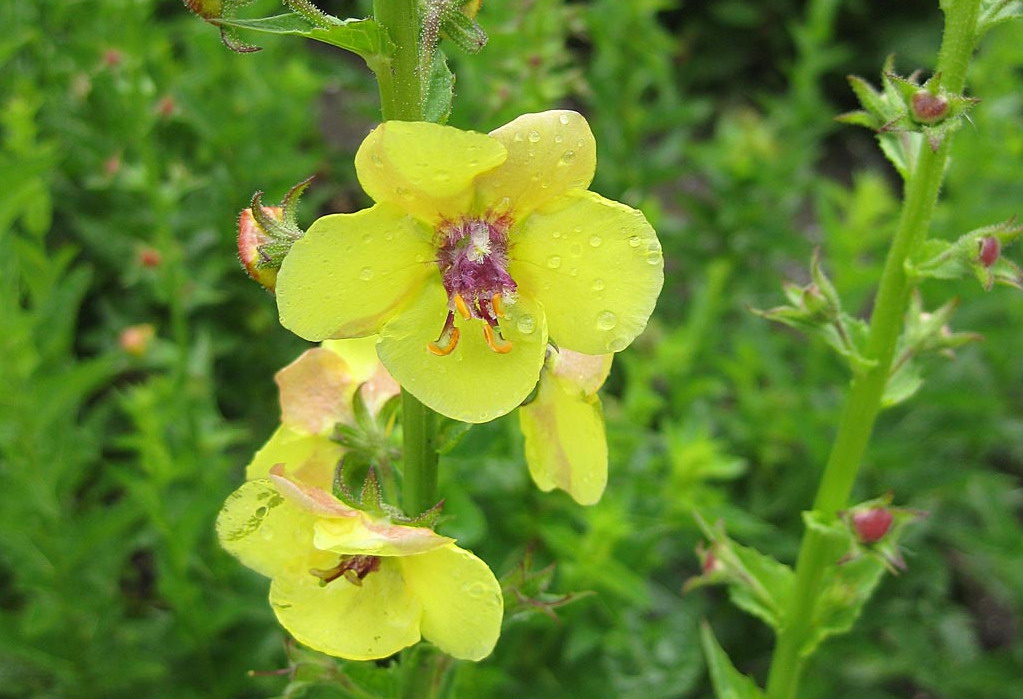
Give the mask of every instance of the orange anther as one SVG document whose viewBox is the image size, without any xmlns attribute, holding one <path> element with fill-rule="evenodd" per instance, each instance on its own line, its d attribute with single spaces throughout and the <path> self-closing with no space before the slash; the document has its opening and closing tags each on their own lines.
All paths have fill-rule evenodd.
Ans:
<svg viewBox="0 0 1023 699">
<path fill-rule="evenodd" d="M 456 293 L 454 296 L 454 303 L 456 308 L 463 318 L 467 320 L 471 318 L 471 314 L 470 309 L 461 295 Z"/>
<path fill-rule="evenodd" d="M 437 342 L 430 342 L 427 346 L 428 350 L 433 354 L 439 356 L 446 356 L 453 352 L 457 345 L 460 337 L 460 330 L 453 326 L 449 335 L 448 333 L 446 338 L 443 333 Z M 438 343 L 446 339 L 447 345 L 442 346 Z"/>
<path fill-rule="evenodd" d="M 492 297 L 491 302 L 494 313 L 497 318 L 501 319 L 505 318 L 505 316 L 501 294 L 495 293 Z"/>
<path fill-rule="evenodd" d="M 512 348 L 512 343 L 507 341 L 500 337 L 490 325 L 484 325 L 483 330 L 486 341 L 491 350 L 497 353 L 502 354 L 510 352 Z"/>
</svg>

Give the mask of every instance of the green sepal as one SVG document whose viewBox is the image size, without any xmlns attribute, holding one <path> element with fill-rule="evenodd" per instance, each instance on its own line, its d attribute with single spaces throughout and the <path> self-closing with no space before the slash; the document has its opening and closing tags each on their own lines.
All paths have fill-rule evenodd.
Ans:
<svg viewBox="0 0 1023 699">
<path fill-rule="evenodd" d="M 597 594 L 593 591 L 581 591 L 562 594 L 549 592 L 549 588 L 554 579 L 556 564 L 552 563 L 541 568 L 534 568 L 533 548 L 529 547 L 522 554 L 515 566 L 500 578 L 500 582 L 504 598 L 505 618 L 506 623 L 514 619 L 521 619 L 540 613 L 554 621 L 558 620 L 555 610 L 578 600 Z"/>
<path fill-rule="evenodd" d="M 716 699 L 760 699 L 764 696 L 762 691 L 753 680 L 736 669 L 727 654 L 717 641 L 709 624 L 705 620 L 701 622 L 701 641 L 712 685 Z"/>
<path fill-rule="evenodd" d="M 449 5 L 447 9 L 441 13 L 441 25 L 440 29 L 441 37 L 450 41 L 467 53 L 472 54 L 479 53 L 487 43 L 488 37 L 485 31 L 477 21 L 463 13 L 460 9 L 454 8 Z"/>
<path fill-rule="evenodd" d="M 1014 217 L 1006 221 L 966 233 L 954 242 L 932 239 L 925 241 L 915 256 L 906 262 L 906 274 L 916 278 L 959 279 L 974 276 L 986 290 L 990 290 L 996 282 L 1023 290 L 1023 270 L 1015 263 L 1005 258 L 1000 252 L 1023 236 L 1023 226 L 1016 222 Z M 997 241 L 999 253 L 993 262 L 983 260 L 982 247 L 988 237 Z"/>
<path fill-rule="evenodd" d="M 791 568 L 752 548 L 739 545 L 726 535 L 723 522 L 711 526 L 697 513 L 695 519 L 711 545 L 706 548 L 697 548 L 703 567 L 703 574 L 686 582 L 683 588 L 684 592 L 708 585 L 723 584 L 727 586 L 730 599 L 739 608 L 760 619 L 777 631 L 784 625 L 784 615 L 788 605 L 794 583 L 794 574 Z"/>
<path fill-rule="evenodd" d="M 424 97 L 423 112 L 425 121 L 441 124 L 446 123 L 451 111 L 454 92 L 455 77 L 448 66 L 445 54 L 440 50 L 436 50 L 433 56 L 430 73 L 428 78 L 424 85 Z"/>
</svg>

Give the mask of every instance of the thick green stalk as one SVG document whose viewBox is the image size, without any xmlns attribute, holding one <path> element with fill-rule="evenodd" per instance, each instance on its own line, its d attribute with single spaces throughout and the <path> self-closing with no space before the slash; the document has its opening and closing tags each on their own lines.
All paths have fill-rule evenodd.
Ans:
<svg viewBox="0 0 1023 699">
<path fill-rule="evenodd" d="M 423 119 L 423 107 L 421 77 L 418 71 L 420 24 L 417 0 L 373 0 L 374 19 L 385 29 L 395 48 L 389 60 L 374 68 L 377 77 L 381 101 L 381 109 L 384 120 L 419 121 Z"/>
<path fill-rule="evenodd" d="M 417 0 L 374 0 L 374 18 L 385 29 L 395 48 L 389 60 L 376 68 L 383 120 L 423 120 L 421 84 L 418 70 L 420 23 Z M 402 505 L 407 514 L 413 517 L 437 503 L 437 464 L 438 460 L 435 441 L 436 418 L 435 413 L 402 388 L 402 414 L 404 459 Z"/>
<path fill-rule="evenodd" d="M 912 287 L 905 270 L 905 262 L 925 240 L 947 163 L 949 137 L 936 152 L 923 144 L 916 166 L 907 183 L 899 225 L 887 257 L 872 315 L 866 353 L 877 365 L 853 381 L 814 503 L 814 509 L 829 517 L 846 507 L 879 411 Z M 793 594 L 775 650 L 768 678 L 767 695 L 769 699 L 795 698 L 805 659 L 801 651 L 812 629 L 814 608 L 818 599 L 820 583 L 827 568 L 835 563 L 834 554 L 824 536 L 812 530 L 806 530 L 798 557 Z M 980 0 L 955 0 L 947 7 L 945 29 L 937 70 L 942 74 L 942 87 L 952 93 L 961 92 L 976 39 L 976 27 Z"/>
</svg>

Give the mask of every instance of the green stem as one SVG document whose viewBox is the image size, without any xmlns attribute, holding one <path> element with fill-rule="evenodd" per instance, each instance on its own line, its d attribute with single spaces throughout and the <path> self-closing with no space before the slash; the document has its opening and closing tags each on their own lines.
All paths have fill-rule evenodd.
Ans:
<svg viewBox="0 0 1023 699">
<path fill-rule="evenodd" d="M 854 379 L 814 503 L 814 509 L 830 517 L 846 506 L 880 409 L 913 284 L 906 274 L 905 263 L 926 238 L 947 162 L 950 137 L 946 138 L 936 153 L 923 143 L 914 171 L 907 182 L 899 225 L 885 264 L 871 320 L 866 355 L 877 362 L 872 369 Z M 797 560 L 795 583 L 784 626 L 780 631 L 768 677 L 767 694 L 768 699 L 790 699 L 795 698 L 805 659 L 801 651 L 813 627 L 813 615 L 825 570 L 835 562 L 835 553 L 824 536 L 812 530 L 806 530 Z M 942 74 L 942 87 L 952 93 L 961 93 L 975 42 L 980 0 L 955 0 L 947 10 L 945 29 L 937 70 Z"/>
<path fill-rule="evenodd" d="M 419 121 L 423 119 L 423 106 L 421 77 L 418 69 L 419 51 L 420 19 L 416 0 L 373 0 L 374 19 L 385 29 L 394 47 L 390 60 L 373 67 L 377 77 L 381 101 L 381 109 L 384 120 Z"/>
<path fill-rule="evenodd" d="M 436 414 L 412 395 L 402 388 L 402 423 L 404 447 L 403 491 L 402 498 L 404 511 L 410 516 L 415 516 L 436 504 L 438 460 L 435 441 Z"/>
</svg>

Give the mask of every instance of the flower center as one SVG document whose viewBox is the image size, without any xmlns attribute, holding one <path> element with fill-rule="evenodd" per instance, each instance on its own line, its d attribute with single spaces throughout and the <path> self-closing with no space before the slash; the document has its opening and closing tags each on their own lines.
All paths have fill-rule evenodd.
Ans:
<svg viewBox="0 0 1023 699">
<path fill-rule="evenodd" d="M 339 578 L 343 577 L 351 583 L 360 587 L 366 576 L 380 568 L 380 557 L 368 555 L 342 555 L 337 565 L 327 569 L 310 569 L 310 573 L 321 580 L 323 586 Z"/>
<path fill-rule="evenodd" d="M 513 345 L 501 335 L 499 321 L 505 317 L 503 306 L 514 298 L 517 287 L 508 272 L 508 233 L 511 223 L 509 216 L 489 213 L 482 217 L 468 217 L 455 221 L 442 221 L 437 227 L 437 263 L 448 298 L 448 311 L 445 323 L 438 340 L 428 345 L 430 352 L 442 356 L 450 354 L 456 347 L 461 333 L 455 325 L 455 311 L 467 320 L 475 318 L 484 322 L 483 331 L 488 346 L 495 352 L 508 353 Z"/>
</svg>

